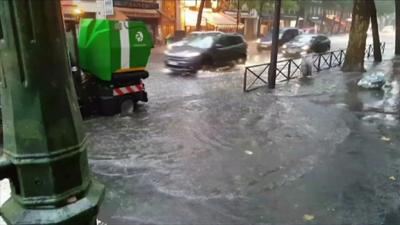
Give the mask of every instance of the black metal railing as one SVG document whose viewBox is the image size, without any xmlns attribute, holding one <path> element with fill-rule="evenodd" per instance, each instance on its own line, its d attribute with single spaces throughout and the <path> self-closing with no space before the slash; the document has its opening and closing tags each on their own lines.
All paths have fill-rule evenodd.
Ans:
<svg viewBox="0 0 400 225">
<path fill-rule="evenodd" d="M 267 79 L 268 70 L 270 66 L 270 63 L 266 63 L 258 65 L 251 66 L 245 67 L 244 80 L 244 84 L 243 89 L 245 92 L 250 91 L 260 86 L 258 84 L 260 81 L 262 85 L 268 84 Z M 287 60 L 282 60 L 277 62 L 277 69 L 276 71 L 277 81 L 287 81 L 291 79 L 296 78 L 301 72 L 301 59 L 289 59 Z M 255 78 L 249 81 L 249 75 L 251 75 Z"/>
<path fill-rule="evenodd" d="M 371 44 L 366 48 L 365 53 L 366 57 L 368 58 L 374 55 L 374 48 L 373 44 Z M 385 42 L 381 42 L 380 44 L 381 52 L 383 55 L 385 51 L 386 44 Z"/>
<path fill-rule="evenodd" d="M 301 74 L 301 69 L 303 61 L 307 61 L 310 65 L 313 72 L 319 72 L 323 70 L 328 70 L 332 68 L 341 66 L 344 62 L 346 50 L 340 50 L 333 51 L 317 54 L 313 54 L 306 56 L 302 59 L 298 58 L 294 59 L 281 60 L 277 62 L 277 66 L 276 77 L 277 81 L 288 81 L 297 77 Z M 243 84 L 243 91 L 248 92 L 257 88 L 268 84 L 267 78 L 268 74 L 268 70 L 270 66 L 270 63 L 264 63 L 245 67 L 244 77 Z M 367 48 L 365 53 L 367 58 L 373 55 L 373 46 L 369 45 Z M 383 54 L 385 50 L 385 43 L 381 43 L 381 49 Z"/>
<path fill-rule="evenodd" d="M 333 51 L 325 53 L 319 54 L 315 54 L 312 56 L 313 60 L 312 59 L 313 63 L 312 65 L 313 67 L 313 71 L 319 72 L 319 71 L 331 69 L 331 68 L 340 66 L 343 64 L 345 56 L 345 50 L 335 50 L 337 51 Z"/>
</svg>

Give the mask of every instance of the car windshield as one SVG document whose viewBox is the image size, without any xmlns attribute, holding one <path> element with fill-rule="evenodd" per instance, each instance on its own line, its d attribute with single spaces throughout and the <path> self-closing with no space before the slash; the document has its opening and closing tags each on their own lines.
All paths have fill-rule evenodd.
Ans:
<svg viewBox="0 0 400 225">
<path fill-rule="evenodd" d="M 273 30 L 271 30 L 265 37 L 266 40 L 272 40 L 272 38 Z M 284 30 L 280 30 L 278 36 L 279 39 L 281 39 L 284 33 Z"/>
<path fill-rule="evenodd" d="M 193 47 L 202 49 L 206 49 L 211 47 L 213 45 L 214 41 L 214 37 L 212 36 L 198 35 L 200 36 L 194 36 L 188 39 L 187 41 L 187 45 Z"/>
<path fill-rule="evenodd" d="M 309 43 L 310 42 L 314 39 L 315 39 L 316 36 L 306 35 L 300 35 L 296 37 L 293 39 L 293 43 L 294 42 Z"/>
</svg>

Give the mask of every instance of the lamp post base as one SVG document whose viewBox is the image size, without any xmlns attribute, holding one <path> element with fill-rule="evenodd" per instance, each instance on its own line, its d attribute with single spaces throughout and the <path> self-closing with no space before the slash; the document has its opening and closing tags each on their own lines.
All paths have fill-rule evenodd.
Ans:
<svg viewBox="0 0 400 225">
<path fill-rule="evenodd" d="M 25 225 L 96 225 L 96 217 L 99 207 L 104 195 L 104 186 L 93 179 L 84 197 L 70 204 L 57 208 L 26 208 L 11 197 L 1 208 L 1 214 L 6 223 L 10 225 L 18 224 Z"/>
</svg>

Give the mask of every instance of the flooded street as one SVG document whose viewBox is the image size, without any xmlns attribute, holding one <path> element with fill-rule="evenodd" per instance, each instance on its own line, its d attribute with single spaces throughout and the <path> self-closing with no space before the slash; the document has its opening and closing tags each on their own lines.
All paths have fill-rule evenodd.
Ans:
<svg viewBox="0 0 400 225">
<path fill-rule="evenodd" d="M 141 106 L 137 112 L 124 116 L 96 118 L 85 122 L 91 143 L 89 151 L 91 168 L 94 174 L 108 188 L 99 219 L 108 224 L 316 224 L 400 224 L 397 215 L 400 204 L 399 184 L 400 174 L 399 77 L 390 75 L 400 67 L 389 62 L 373 70 L 385 70 L 392 83 L 387 90 L 363 90 L 355 86 L 361 74 L 343 74 L 338 70 L 326 71 L 309 78 L 294 80 L 288 83 L 280 83 L 273 92 L 264 88 L 248 93 L 242 93 L 243 65 L 221 72 L 203 71 L 196 75 L 188 76 L 169 75 L 150 65 L 151 76 L 146 82 L 150 102 Z"/>
<path fill-rule="evenodd" d="M 85 124 L 89 139 L 89 162 L 93 175 L 106 186 L 106 195 L 98 217 L 104 225 L 148 225 L 261 224 L 268 225 L 319 224 L 371 224 L 394 225 L 400 224 L 400 103 L 400 59 L 389 60 L 393 54 L 393 43 L 388 43 L 384 62 L 376 65 L 369 59 L 366 64 L 369 72 L 384 72 L 387 81 L 384 89 L 372 90 L 361 89 L 356 84 L 363 74 L 351 73 L 344 74 L 337 69 L 316 73 L 310 78 L 301 78 L 285 82 L 278 82 L 275 90 L 263 88 L 244 94 L 242 88 L 244 65 L 201 72 L 194 75 L 180 75 L 168 73 L 162 67 L 162 50 L 154 54 L 149 68 L 150 76 L 145 82 L 150 102 L 141 105 L 136 112 L 112 117 L 99 117 L 86 120 Z M 9 197 L 8 181 L 0 182 L 0 203 Z M 255 54 L 249 60 L 264 56 Z"/>
</svg>

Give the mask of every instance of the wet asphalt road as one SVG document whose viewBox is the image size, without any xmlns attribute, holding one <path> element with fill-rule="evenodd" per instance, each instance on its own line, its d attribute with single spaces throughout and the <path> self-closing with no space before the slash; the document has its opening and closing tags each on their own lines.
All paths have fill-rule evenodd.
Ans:
<svg viewBox="0 0 400 225">
<path fill-rule="evenodd" d="M 99 217 L 104 222 L 108 224 L 280 224 L 399 224 L 400 188 L 400 169 L 399 78 L 400 63 L 385 62 L 379 66 L 370 65 L 370 70 L 386 72 L 392 88 L 385 90 L 361 90 L 355 86 L 361 74 L 344 74 L 336 70 L 323 72 L 310 78 L 294 80 L 288 83 L 279 83 L 277 89 L 272 91 L 262 88 L 247 94 L 242 92 L 242 81 L 243 65 L 221 71 L 203 71 L 196 75 L 188 76 L 166 74 L 158 64 L 159 59 L 154 59 L 148 68 L 152 76 L 145 81 L 151 102 L 141 106 L 137 112 L 122 116 L 95 118 L 85 122 L 90 139 L 89 157 L 92 172 L 108 189 Z"/>
</svg>

